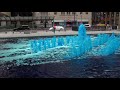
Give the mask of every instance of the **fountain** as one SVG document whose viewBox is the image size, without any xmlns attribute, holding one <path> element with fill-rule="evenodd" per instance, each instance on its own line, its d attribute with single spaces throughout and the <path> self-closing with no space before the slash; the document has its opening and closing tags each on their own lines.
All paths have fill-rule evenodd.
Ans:
<svg viewBox="0 0 120 90">
<path fill-rule="evenodd" d="M 95 50 L 99 51 L 97 53 L 97 55 L 106 56 L 104 55 L 109 55 L 115 53 L 115 51 L 119 48 L 120 44 L 120 39 L 119 41 L 120 36 L 116 37 L 114 33 L 113 32 L 111 36 L 107 34 L 98 34 L 96 38 L 92 41 L 90 36 L 86 34 L 86 29 L 84 24 L 81 24 L 78 29 L 78 36 L 71 36 L 61 37 L 57 37 L 55 36 L 51 38 L 47 38 L 39 40 L 35 40 L 31 41 L 31 48 L 33 52 L 33 53 L 37 53 L 41 51 L 45 51 L 51 48 L 56 49 L 56 47 L 60 48 L 61 47 L 66 47 L 67 45 L 68 51 L 68 55 L 63 57 L 68 59 L 71 58 L 76 58 L 81 56 L 87 53 L 88 52 L 89 52 L 94 48 L 98 48 Z"/>
<path fill-rule="evenodd" d="M 115 51 L 119 48 L 120 44 L 120 42 L 118 38 L 117 37 L 113 37 L 112 34 L 109 40 L 108 40 L 105 46 L 105 47 L 100 50 L 100 55 L 104 56 L 109 55 L 115 53 Z M 111 37 L 112 37 L 112 38 L 111 39 Z"/>
<path fill-rule="evenodd" d="M 82 36 L 82 38 L 86 37 L 86 29 L 84 25 L 85 24 L 81 24 L 79 27 L 78 31 L 78 35 L 80 39 Z"/>
</svg>

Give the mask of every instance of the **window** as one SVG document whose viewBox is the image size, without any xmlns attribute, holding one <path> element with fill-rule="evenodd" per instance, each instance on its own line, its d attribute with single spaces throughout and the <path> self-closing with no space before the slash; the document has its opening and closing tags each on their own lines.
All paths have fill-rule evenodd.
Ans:
<svg viewBox="0 0 120 90">
<path fill-rule="evenodd" d="M 19 12 L 19 16 L 32 16 L 32 12 Z"/>
<path fill-rule="evenodd" d="M 105 13 L 107 14 L 107 17 L 109 17 L 109 12 Z"/>
<path fill-rule="evenodd" d="M 57 15 L 57 12 L 54 12 L 54 15 Z"/>
<path fill-rule="evenodd" d="M 11 24 L 16 24 L 18 22 L 16 21 L 11 21 Z"/>
<path fill-rule="evenodd" d="M 108 16 L 110 13 L 111 12 L 107 12 Z"/>
<path fill-rule="evenodd" d="M 88 22 L 83 22 L 83 24 L 88 24 Z"/>
<path fill-rule="evenodd" d="M 119 12 L 116 12 L 116 16 L 119 16 Z"/>
<path fill-rule="evenodd" d="M 19 13 L 20 12 L 11 12 L 11 16 L 17 16 Z"/>
<path fill-rule="evenodd" d="M 82 14 L 82 12 L 79 13 Z"/>
<path fill-rule="evenodd" d="M 72 12 L 73 15 L 77 13 L 76 12 Z"/>
<path fill-rule="evenodd" d="M 65 12 L 61 12 L 61 15 L 65 15 Z"/>
<path fill-rule="evenodd" d="M 70 12 L 67 12 L 67 15 L 70 15 Z"/>
<path fill-rule="evenodd" d="M 41 23 L 43 23 L 43 20 L 41 20 Z"/>
<path fill-rule="evenodd" d="M 48 12 L 40 12 L 41 14 L 41 16 L 48 16 Z"/>
<path fill-rule="evenodd" d="M 88 14 L 88 12 L 85 13 Z"/>
<path fill-rule="evenodd" d="M 114 12 L 113 13 L 112 11 L 111 16 L 114 17 Z"/>
</svg>

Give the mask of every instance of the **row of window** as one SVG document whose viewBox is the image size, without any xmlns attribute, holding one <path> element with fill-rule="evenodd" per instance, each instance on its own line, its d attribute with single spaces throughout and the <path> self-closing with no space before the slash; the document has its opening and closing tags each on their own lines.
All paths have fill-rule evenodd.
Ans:
<svg viewBox="0 0 120 90">
<path fill-rule="evenodd" d="M 72 13 L 70 12 L 66 12 L 67 15 L 70 15 Z M 61 12 L 61 15 L 65 15 L 65 12 Z M 54 12 L 54 15 L 57 15 L 57 12 Z M 76 12 L 72 12 L 73 15 L 77 13 Z M 83 12 L 80 12 L 81 15 Z M 88 14 L 88 12 L 85 13 Z"/>
<path fill-rule="evenodd" d="M 18 16 L 16 15 L 23 16 L 32 16 L 32 12 L 11 12 L 11 16 Z"/>
<path fill-rule="evenodd" d="M 107 15 L 107 17 L 112 16 L 110 17 L 114 17 L 115 12 L 114 14 L 114 12 L 108 13 L 110 12 L 104 13 L 106 12 L 99 12 L 97 13 L 93 13 L 93 17 L 94 16 L 98 17 Z M 116 16 L 119 16 L 119 12 L 116 12 Z"/>
</svg>

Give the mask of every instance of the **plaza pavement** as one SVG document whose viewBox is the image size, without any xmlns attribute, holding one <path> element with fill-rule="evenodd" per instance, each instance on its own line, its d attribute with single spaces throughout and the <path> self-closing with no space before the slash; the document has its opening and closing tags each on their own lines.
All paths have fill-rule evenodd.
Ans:
<svg viewBox="0 0 120 90">
<path fill-rule="evenodd" d="M 0 38 L 9 38 L 24 37 L 38 37 L 42 36 L 40 37 L 49 36 L 55 36 L 53 35 L 57 36 L 61 36 L 62 34 L 62 36 L 67 35 L 78 35 L 78 31 L 66 30 L 68 31 L 59 31 L 61 32 L 57 31 L 55 33 L 51 31 L 47 31 L 46 33 L 46 31 L 34 30 L 30 30 L 30 31 L 16 32 L 13 33 L 12 31 L 4 32 L 0 32 Z M 120 34 L 120 30 L 112 30 L 108 31 L 87 31 L 87 34 L 92 34 L 107 33 L 113 33 L 114 32 L 116 34 Z"/>
</svg>

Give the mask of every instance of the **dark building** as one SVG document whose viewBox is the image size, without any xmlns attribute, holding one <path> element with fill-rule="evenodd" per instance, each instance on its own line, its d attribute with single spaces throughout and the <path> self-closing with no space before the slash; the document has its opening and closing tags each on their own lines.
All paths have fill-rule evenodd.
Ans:
<svg viewBox="0 0 120 90">
<path fill-rule="evenodd" d="M 107 25 L 108 24 L 112 26 L 114 25 L 118 25 L 119 23 L 119 12 L 92 12 L 92 25 L 101 24 L 106 24 Z"/>
</svg>

